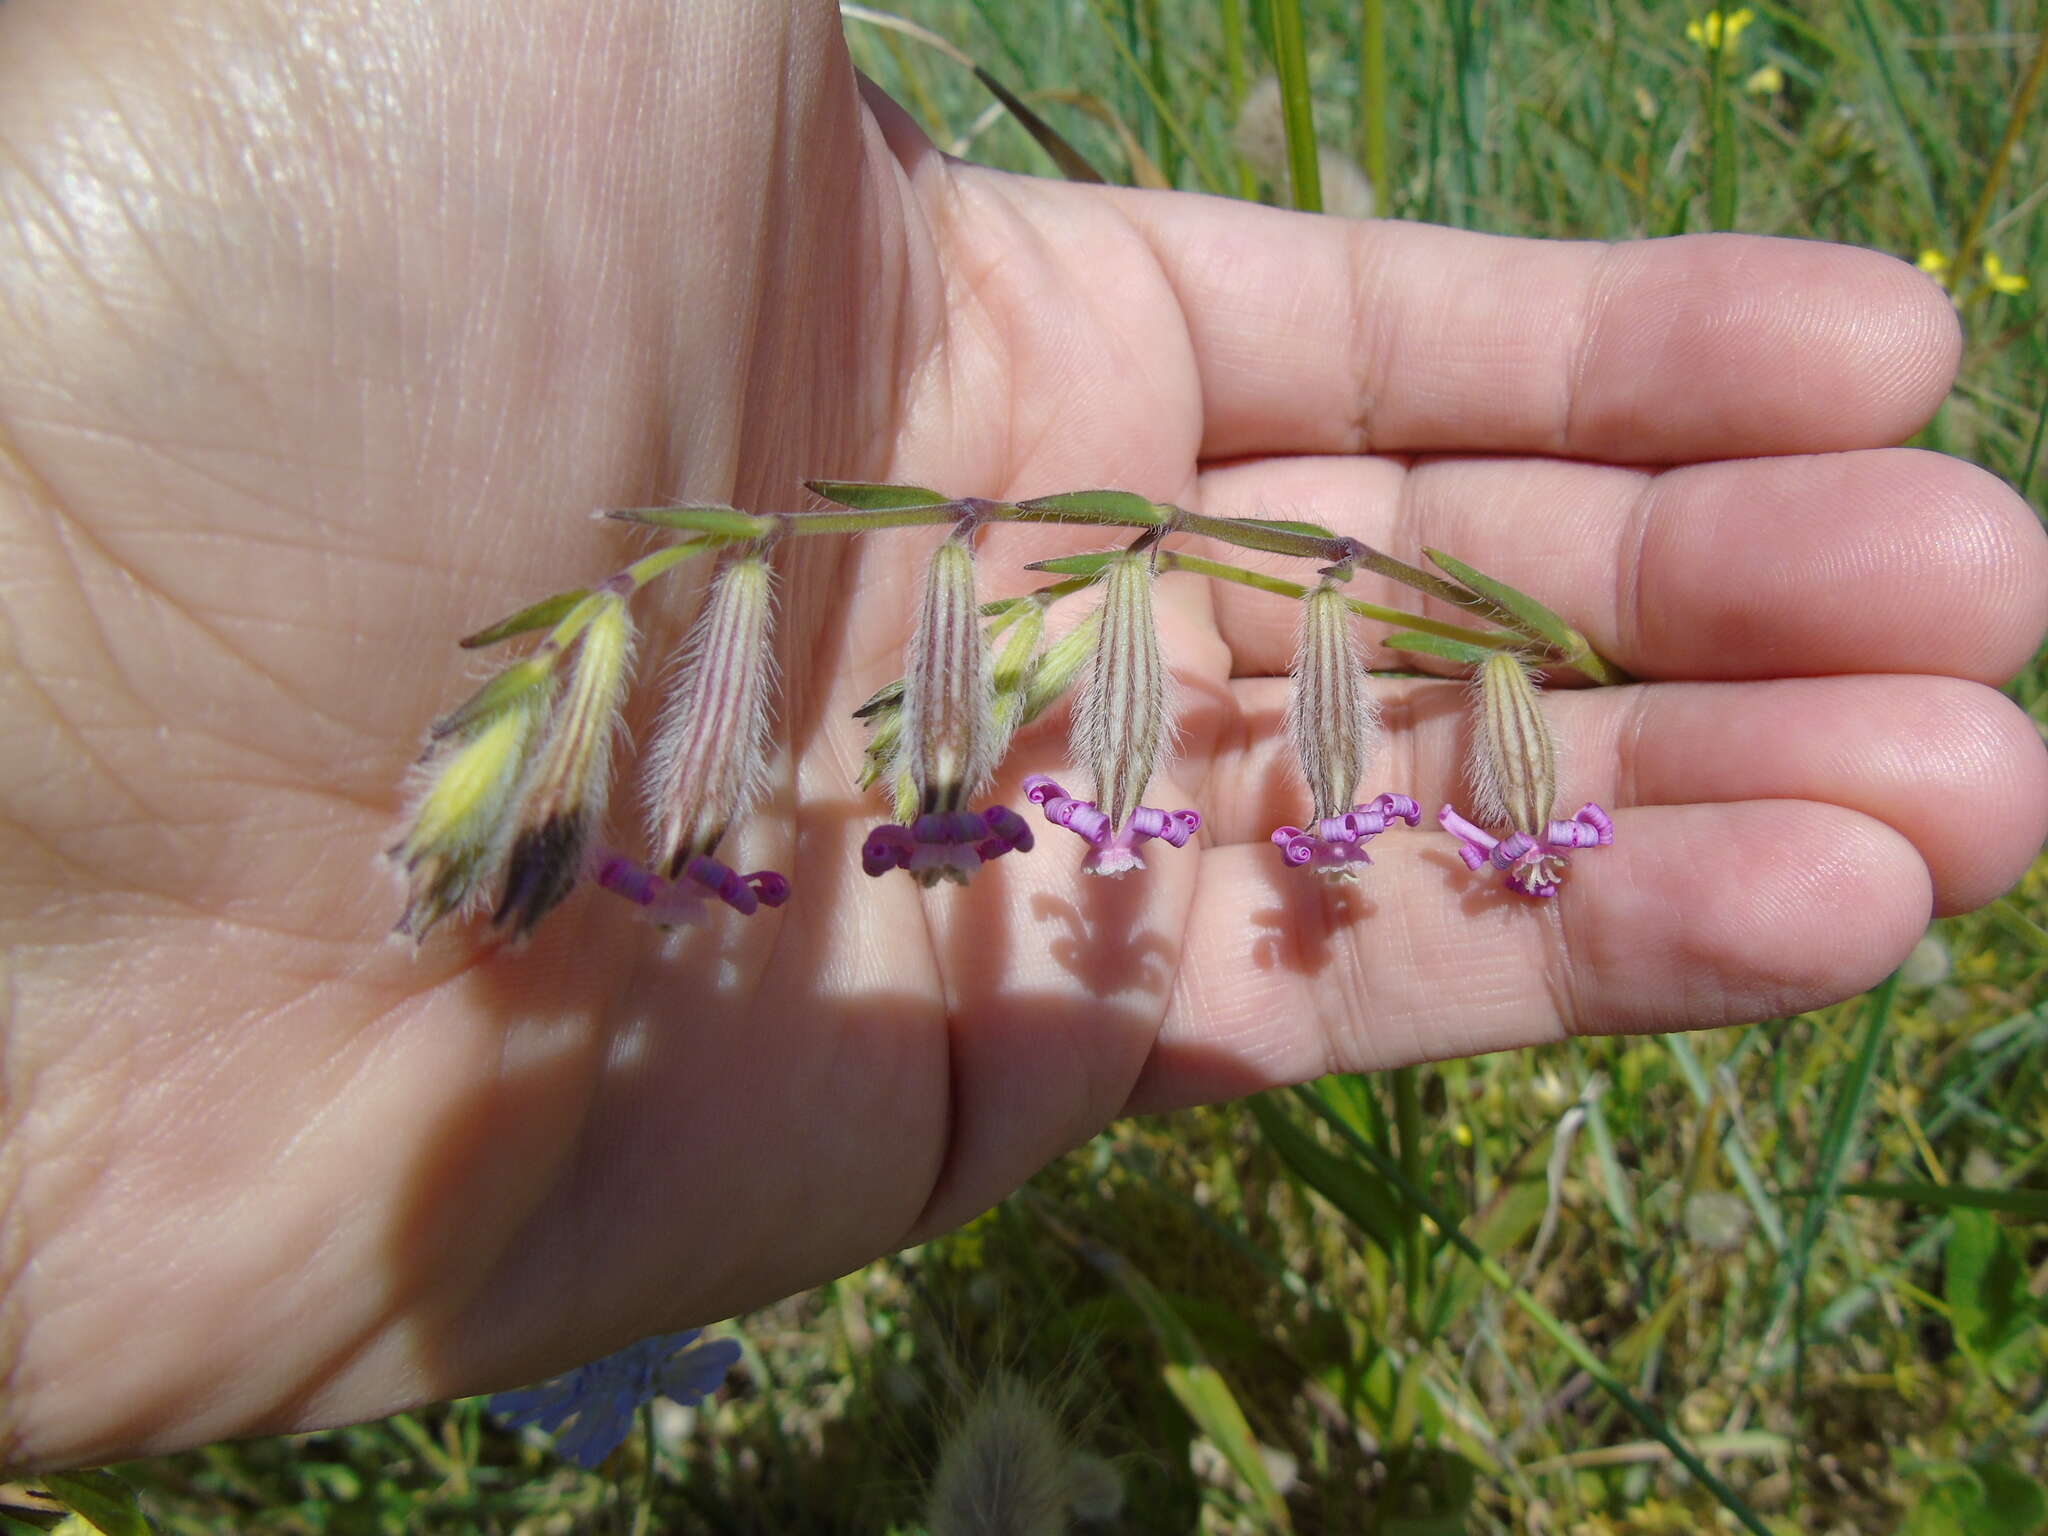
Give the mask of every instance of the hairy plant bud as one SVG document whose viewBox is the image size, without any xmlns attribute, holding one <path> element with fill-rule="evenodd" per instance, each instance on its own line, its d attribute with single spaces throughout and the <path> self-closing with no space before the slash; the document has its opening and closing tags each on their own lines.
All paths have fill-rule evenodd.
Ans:
<svg viewBox="0 0 2048 1536">
<path fill-rule="evenodd" d="M 646 775 L 647 805 L 652 825 L 656 868 L 674 880 L 693 859 L 713 855 L 732 824 L 745 815 L 759 795 L 768 769 L 776 672 L 772 636 L 774 599 L 772 567 L 762 553 L 751 549 L 728 557 L 717 573 L 683 647 L 675 685 L 658 727 Z"/>
</svg>

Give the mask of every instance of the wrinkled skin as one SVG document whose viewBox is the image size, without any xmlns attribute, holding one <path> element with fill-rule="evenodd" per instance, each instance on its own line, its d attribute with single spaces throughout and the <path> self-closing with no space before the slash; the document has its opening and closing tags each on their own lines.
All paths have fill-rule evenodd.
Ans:
<svg viewBox="0 0 2048 1536">
<path fill-rule="evenodd" d="M 2038 526 L 2008 489 L 1966 464 L 1895 448 L 1942 400 L 1959 350 L 1955 317 L 1933 284 L 1883 255 L 1731 236 L 1620 246 L 1528 243 L 1015 178 L 948 162 L 851 72 L 829 4 L 7 0 L 0 23 L 0 927 L 6 953 L 0 1319 L 6 1461 L 60 1465 L 380 1414 L 404 1404 L 533 1380 L 646 1333 L 734 1314 L 961 1221 L 1113 1118 L 1307 1078 L 1603 1032 L 1717 1025 L 1811 1007 L 1870 986 L 1903 956 L 1931 914 L 1980 905 L 2014 881 L 2043 837 L 2048 781 L 2038 735 L 1993 689 L 2037 643 L 2048 573 Z M 1148 799 L 1203 812 L 1202 838 L 1120 883 L 1078 878 L 1079 843 L 1053 828 L 963 892 L 861 876 L 856 704 L 897 672 L 921 535 L 785 549 L 783 760 L 734 857 L 792 876 L 791 904 L 664 950 L 616 901 L 579 893 L 518 953 L 451 923 L 415 952 L 386 938 L 399 898 L 383 868 L 422 727 L 479 675 L 451 638 L 553 589 L 602 576 L 643 544 L 588 512 L 674 497 L 788 508 L 804 475 L 903 479 L 997 497 L 1116 485 L 1214 512 L 1310 516 L 1404 554 L 1435 544 L 1546 597 L 1643 684 L 1555 695 L 1568 801 L 1609 805 L 1619 834 L 1541 908 L 1468 876 L 1438 832 L 1389 833 L 1365 882 L 1336 893 L 1282 867 L 1265 836 L 1307 808 L 1280 726 L 1295 617 L 1275 599 L 1171 577 L 1159 594 L 1182 700 L 1180 759 Z M 1458 791 L 1457 685 L 1382 685 L 1392 744 L 1369 784 L 1434 804 Z M 1004 529 L 984 546 L 990 590 L 1076 538 Z M 1021 742 L 1002 783 L 1067 766 L 1052 723 Z M 646 609 L 656 659 L 691 606 L 692 570 Z"/>
</svg>

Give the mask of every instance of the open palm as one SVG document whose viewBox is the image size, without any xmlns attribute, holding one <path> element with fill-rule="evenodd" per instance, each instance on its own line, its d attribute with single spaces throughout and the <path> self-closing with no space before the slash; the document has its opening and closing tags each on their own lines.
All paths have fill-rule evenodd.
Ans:
<svg viewBox="0 0 2048 1536">
<path fill-rule="evenodd" d="M 1892 967 L 1933 913 L 1981 904 L 2016 878 L 2048 826 L 2048 775 L 2033 727 L 1991 690 L 2037 642 L 2048 564 L 2036 522 L 1999 483 L 1959 462 L 1892 449 L 1943 397 L 1957 348 L 1946 301 L 1910 268 L 1864 252 L 1727 237 L 1611 248 L 1527 243 L 1012 178 L 944 161 L 848 68 L 831 5 L 448 4 L 16 0 L 0 12 L 0 818 L 6 1118 L 0 1149 L 0 1358 L 8 1371 L 0 1460 L 56 1465 L 349 1417 L 538 1377 L 646 1333 L 740 1311 L 963 1219 L 1120 1112 L 1586 1031 L 1690 1027 L 1767 1016 L 1853 993 Z M 1153 800 L 1202 810 L 1203 838 L 1124 881 L 1084 881 L 1057 829 L 962 892 L 861 875 L 857 849 L 882 808 L 850 788 L 863 742 L 850 711 L 899 667 L 923 539 L 801 540 L 783 551 L 781 759 L 769 801 L 737 838 L 744 865 L 788 872 L 790 904 L 665 946 L 612 900 L 579 894 L 516 953 L 450 924 L 417 953 L 386 939 L 398 900 L 377 869 L 421 728 L 475 676 L 450 637 L 622 562 L 630 538 L 584 513 L 673 497 L 789 508 L 803 477 L 895 478 L 996 497 L 1115 485 L 1211 512 L 1307 516 L 1402 554 L 1436 544 L 1539 593 L 1645 684 L 1553 698 L 1569 751 L 1564 794 L 1616 807 L 1619 838 L 1544 908 L 1484 890 L 1431 834 L 1386 836 L 1367 882 L 1339 894 L 1282 869 L 1265 836 L 1307 809 L 1281 738 L 1291 605 L 1169 577 L 1161 601 L 1182 699 L 1180 755 Z M 1416 681 L 1385 689 L 1393 747 L 1365 790 L 1457 795 L 1459 690 Z M 1023 738 L 1001 784 L 1066 765 L 1056 729 Z M 1007 528 L 984 546 L 994 574 L 1064 545 Z M 688 576 L 644 611 L 652 657 L 676 638 Z"/>
</svg>

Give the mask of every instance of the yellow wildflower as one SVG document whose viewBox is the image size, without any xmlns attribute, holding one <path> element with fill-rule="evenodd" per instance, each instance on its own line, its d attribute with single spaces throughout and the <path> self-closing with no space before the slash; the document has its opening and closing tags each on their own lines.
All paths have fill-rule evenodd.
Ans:
<svg viewBox="0 0 2048 1536">
<path fill-rule="evenodd" d="M 1774 96 L 1782 92 L 1785 86 L 1785 78 L 1779 66 L 1772 64 L 1760 67 L 1746 78 L 1743 88 L 1747 94 L 1758 96 Z"/>
<path fill-rule="evenodd" d="M 1924 249 L 1920 252 L 1915 264 L 1921 271 L 1938 278 L 1945 277 L 1951 265 L 1949 256 L 1939 249 L 1930 247 Z"/>
<path fill-rule="evenodd" d="M 1686 37 L 1696 45 L 1710 52 L 1720 52 L 1732 46 L 1743 30 L 1754 21 L 1754 13 L 1750 8 L 1744 7 L 1726 15 L 1718 8 L 1711 11 L 1703 18 L 1687 22 Z"/>
<path fill-rule="evenodd" d="M 2029 286 L 2029 279 L 2023 274 L 2007 271 L 1996 254 L 1987 252 L 1983 259 L 1982 268 L 1987 285 L 1996 293 L 2014 295 L 2026 291 Z"/>
</svg>

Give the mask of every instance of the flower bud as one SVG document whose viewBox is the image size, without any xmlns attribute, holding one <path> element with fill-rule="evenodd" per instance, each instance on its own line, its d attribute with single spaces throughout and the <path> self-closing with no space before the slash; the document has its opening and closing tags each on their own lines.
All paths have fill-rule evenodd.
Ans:
<svg viewBox="0 0 2048 1536">
<path fill-rule="evenodd" d="M 774 600 L 772 567 L 762 553 L 749 549 L 729 557 L 718 571 L 683 647 L 676 682 L 657 729 L 645 780 L 657 869 L 671 879 L 679 877 L 692 859 L 713 855 L 732 824 L 746 813 L 760 793 L 770 758 L 771 714 L 776 674 L 772 635 Z"/>
<path fill-rule="evenodd" d="M 995 743 L 994 757 L 998 762 L 1012 737 L 1022 725 L 1031 688 L 1039 668 L 1046 617 L 1044 604 L 1026 600 L 1015 610 L 1000 633 L 1002 643 L 996 653 L 992 673 L 992 725 Z"/>
<path fill-rule="evenodd" d="M 548 704 L 550 673 L 521 664 L 534 680 L 516 689 L 501 689 L 497 708 L 447 732 L 450 740 L 429 757 L 431 775 L 402 840 L 388 852 L 407 877 L 408 901 L 395 930 L 419 940 L 442 918 L 469 903 L 494 876 L 505 856 L 519 790 L 527 769 L 527 751 Z"/>
<path fill-rule="evenodd" d="M 1342 817 L 1352 812 L 1358 789 L 1383 739 L 1377 706 L 1364 686 L 1365 670 L 1349 608 L 1340 590 L 1326 582 L 1304 598 L 1301 636 L 1294 664 L 1295 687 L 1287 721 L 1309 789 L 1315 820 Z"/>
<path fill-rule="evenodd" d="M 912 776 L 920 815 L 956 813 L 992 773 L 996 756 L 991 687 L 976 596 L 972 549 L 964 537 L 955 535 L 937 546 L 928 565 L 918 620 L 906 660 L 900 767 Z"/>
<path fill-rule="evenodd" d="M 1480 821 L 1542 838 L 1550 822 L 1556 794 L 1557 774 L 1556 753 L 1536 687 L 1522 659 L 1499 651 L 1482 663 L 1477 675 L 1473 742 L 1468 768 Z"/>
<path fill-rule="evenodd" d="M 619 590 L 603 589 L 593 596 L 594 610 L 578 633 L 566 683 L 547 724 L 540 752 L 525 788 L 512 841 L 503 891 L 492 921 L 522 938 L 571 891 L 581 874 L 585 851 L 603 812 L 609 789 L 611 744 L 629 685 L 634 632 L 625 597 Z"/>
<path fill-rule="evenodd" d="M 1170 684 L 1163 664 L 1152 600 L 1154 570 L 1150 552 L 1134 552 L 1110 563 L 1104 575 L 1106 587 L 1089 681 L 1075 715 L 1073 749 L 1076 759 L 1089 765 L 1097 789 L 1094 803 L 1109 819 L 1109 831 L 1114 835 L 1138 808 L 1168 737 Z"/>
</svg>

